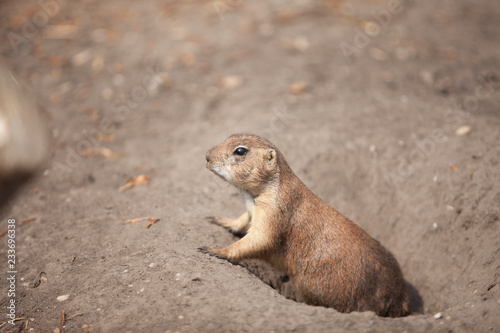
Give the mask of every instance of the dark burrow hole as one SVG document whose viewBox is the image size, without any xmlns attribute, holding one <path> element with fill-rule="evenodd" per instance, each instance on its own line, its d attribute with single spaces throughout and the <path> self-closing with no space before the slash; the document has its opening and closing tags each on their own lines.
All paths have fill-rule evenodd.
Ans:
<svg viewBox="0 0 500 333">
<path fill-rule="evenodd" d="M 240 264 L 247 269 L 256 276 L 271 287 L 277 291 L 283 296 L 288 299 L 303 303 L 305 302 L 297 290 L 294 286 L 292 282 L 286 274 L 275 269 L 265 262 L 258 260 L 246 260 Z"/>
<path fill-rule="evenodd" d="M 246 260 L 240 264 L 256 276 L 271 287 L 279 292 L 284 297 L 298 302 L 305 303 L 304 299 L 302 298 L 300 294 L 294 286 L 292 282 L 286 274 L 275 269 L 265 262 L 258 260 Z M 409 305 L 411 314 L 424 314 L 423 301 L 417 289 L 412 286 L 409 282 L 405 280 L 406 286 L 407 286 L 410 298 L 410 303 Z"/>
</svg>

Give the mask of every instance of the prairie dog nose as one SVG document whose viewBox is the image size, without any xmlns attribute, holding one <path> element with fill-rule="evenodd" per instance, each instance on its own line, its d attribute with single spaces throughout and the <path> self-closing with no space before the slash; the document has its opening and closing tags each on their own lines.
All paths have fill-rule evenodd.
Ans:
<svg viewBox="0 0 500 333">
<path fill-rule="evenodd" d="M 215 146 L 211 148 L 206 152 L 205 157 L 208 163 L 209 162 L 212 160 L 212 159 L 214 152 L 215 151 L 217 147 Z M 217 154 L 214 155 L 217 156 Z"/>
<path fill-rule="evenodd" d="M 211 153 L 213 149 L 212 148 L 210 149 L 206 152 L 205 157 L 207 162 L 210 162 L 211 158 Z"/>
</svg>

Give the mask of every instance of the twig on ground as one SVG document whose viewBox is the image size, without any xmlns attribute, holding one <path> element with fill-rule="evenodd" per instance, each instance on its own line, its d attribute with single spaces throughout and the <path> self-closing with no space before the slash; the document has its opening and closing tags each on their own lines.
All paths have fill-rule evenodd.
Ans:
<svg viewBox="0 0 500 333">
<path fill-rule="evenodd" d="M 142 221 L 146 220 L 150 220 L 149 221 L 145 227 L 148 228 L 152 225 L 159 221 L 161 219 L 154 218 L 150 216 L 148 217 L 144 217 L 132 219 L 124 221 L 117 221 L 113 223 L 124 224 L 133 223 Z"/>
<path fill-rule="evenodd" d="M 43 274 L 47 274 L 46 273 L 42 271 L 42 272 L 39 273 L 38 278 L 34 283 L 33 286 L 33 288 L 37 288 L 41 283 L 41 279 Z"/>
<path fill-rule="evenodd" d="M 36 217 L 32 217 L 28 218 L 17 221 L 17 225 L 20 225 L 26 222 L 30 222 L 35 220 L 38 218 Z M 1 237 L 8 233 L 8 230 L 4 230 L 6 231 L 0 232 L 0 237 Z"/>
</svg>

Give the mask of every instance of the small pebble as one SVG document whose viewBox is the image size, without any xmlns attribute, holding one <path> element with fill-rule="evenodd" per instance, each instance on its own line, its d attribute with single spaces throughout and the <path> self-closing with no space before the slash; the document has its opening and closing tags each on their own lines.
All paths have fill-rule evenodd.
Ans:
<svg viewBox="0 0 500 333">
<path fill-rule="evenodd" d="M 81 329 L 85 330 L 86 328 L 87 330 L 88 326 L 87 324 L 83 324 L 81 327 Z"/>
<path fill-rule="evenodd" d="M 86 50 L 81 52 L 74 55 L 71 60 L 73 66 L 76 67 L 80 66 L 86 63 L 90 60 L 91 56 L 90 48 Z"/>
<path fill-rule="evenodd" d="M 466 125 L 463 125 L 456 129 L 455 134 L 458 136 L 463 136 L 471 132 L 471 127 Z"/>
<path fill-rule="evenodd" d="M 308 84 L 304 82 L 298 82 L 291 84 L 289 87 L 290 92 L 294 94 L 298 94 L 302 93 L 306 91 L 308 87 Z"/>
<path fill-rule="evenodd" d="M 284 48 L 290 50 L 294 50 L 302 52 L 305 52 L 309 47 L 309 42 L 307 38 L 305 37 L 299 36 L 301 37 L 293 38 L 287 38 L 282 41 L 282 44 Z"/>
<path fill-rule="evenodd" d="M 151 268 L 155 267 L 157 265 L 154 263 L 150 263 L 149 266 Z"/>
<path fill-rule="evenodd" d="M 68 294 L 66 295 L 62 295 L 57 297 L 57 300 L 61 302 L 65 301 L 71 296 Z"/>
<path fill-rule="evenodd" d="M 366 34 L 372 37 L 377 36 L 380 32 L 380 27 L 376 22 L 370 21 L 366 23 L 364 29 Z"/>
<path fill-rule="evenodd" d="M 440 312 L 439 312 L 435 314 L 434 317 L 436 319 L 441 319 L 443 316 L 444 315 Z"/>
<path fill-rule="evenodd" d="M 59 328 L 55 328 L 53 331 L 53 333 L 60 333 L 60 329 Z"/>
<path fill-rule="evenodd" d="M 232 75 L 228 76 L 226 76 L 221 79 L 220 84 L 223 88 L 229 89 L 233 89 L 238 87 L 242 84 L 243 80 L 240 76 Z"/>
<path fill-rule="evenodd" d="M 300 36 L 294 39 L 294 47 L 298 50 L 302 52 L 306 51 L 309 47 L 309 42 L 307 38 L 302 36 Z"/>
<path fill-rule="evenodd" d="M 438 227 L 438 224 L 437 223 L 433 223 L 433 228 L 435 231 Z"/>
</svg>

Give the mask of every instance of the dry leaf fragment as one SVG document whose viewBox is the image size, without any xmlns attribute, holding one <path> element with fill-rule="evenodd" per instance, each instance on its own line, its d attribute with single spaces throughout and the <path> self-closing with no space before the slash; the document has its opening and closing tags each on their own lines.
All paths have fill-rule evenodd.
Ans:
<svg viewBox="0 0 500 333">
<path fill-rule="evenodd" d="M 99 148 L 91 149 L 84 149 L 82 153 L 89 157 L 100 157 L 114 159 L 118 159 L 124 156 L 123 155 L 122 153 L 117 153 L 113 152 L 109 149 L 104 147 L 97 147 Z"/>
<path fill-rule="evenodd" d="M 105 134 L 101 132 L 99 132 L 97 136 L 98 140 L 105 142 L 115 142 L 116 140 L 116 136 L 113 134 Z"/>
<path fill-rule="evenodd" d="M 280 23 L 285 23 L 305 17 L 309 16 L 313 13 L 310 11 L 304 10 L 284 9 L 285 10 L 280 10 L 276 12 L 275 16 L 275 20 L 276 20 Z"/>
<path fill-rule="evenodd" d="M 159 219 L 151 219 L 147 225 L 146 224 L 145 228 L 149 228 L 151 226 L 155 223 L 159 221 Z"/>
<path fill-rule="evenodd" d="M 145 185 L 149 184 L 150 178 L 153 176 L 151 175 L 148 176 L 144 175 L 138 175 L 128 180 L 126 184 L 118 189 L 121 192 L 141 184 L 145 184 Z"/>
<path fill-rule="evenodd" d="M 22 317 L 13 319 L 15 321 L 27 320 L 25 319 L 27 318 Z M 9 321 L 5 321 L 0 323 L 0 328 L 1 328 L 7 324 L 8 322 Z"/>
<path fill-rule="evenodd" d="M 32 217 L 28 218 L 17 221 L 18 226 L 19 225 L 26 222 L 30 222 L 35 220 L 38 218 L 36 217 Z M 0 232 L 0 237 L 1 237 L 8 233 L 8 230 L 4 230 L 6 231 Z"/>
<path fill-rule="evenodd" d="M 152 219 L 152 217 L 139 217 L 141 218 L 137 218 L 124 221 L 116 221 L 115 223 L 123 224 L 132 223 L 138 222 L 141 221 L 148 219 Z"/>
<path fill-rule="evenodd" d="M 27 222 L 35 221 L 38 218 L 36 217 L 32 217 L 24 219 L 18 221 L 19 224 Z"/>
<path fill-rule="evenodd" d="M 291 84 L 289 87 L 290 92 L 294 94 L 298 94 L 302 93 L 306 91 L 308 87 L 308 84 L 305 82 L 298 82 Z"/>
<path fill-rule="evenodd" d="M 87 49 L 83 51 L 76 54 L 71 58 L 71 62 L 74 67 L 78 67 L 85 64 L 86 63 L 91 60 L 91 50 L 89 49 Z"/>
<path fill-rule="evenodd" d="M 133 223 L 142 221 L 146 220 L 150 220 L 149 221 L 146 225 L 145 228 L 149 228 L 152 225 L 159 221 L 159 219 L 151 217 L 140 217 L 142 218 L 137 218 L 124 221 L 117 221 L 114 223 L 124 224 Z"/>
<path fill-rule="evenodd" d="M 69 39 L 73 38 L 80 28 L 79 26 L 75 25 L 49 25 L 44 28 L 43 33 L 44 38 L 49 39 Z"/>
<path fill-rule="evenodd" d="M 86 313 L 77 313 L 77 314 L 67 317 L 66 316 L 66 321 L 70 321 L 69 320 L 78 316 L 81 316 L 85 314 Z"/>
</svg>

